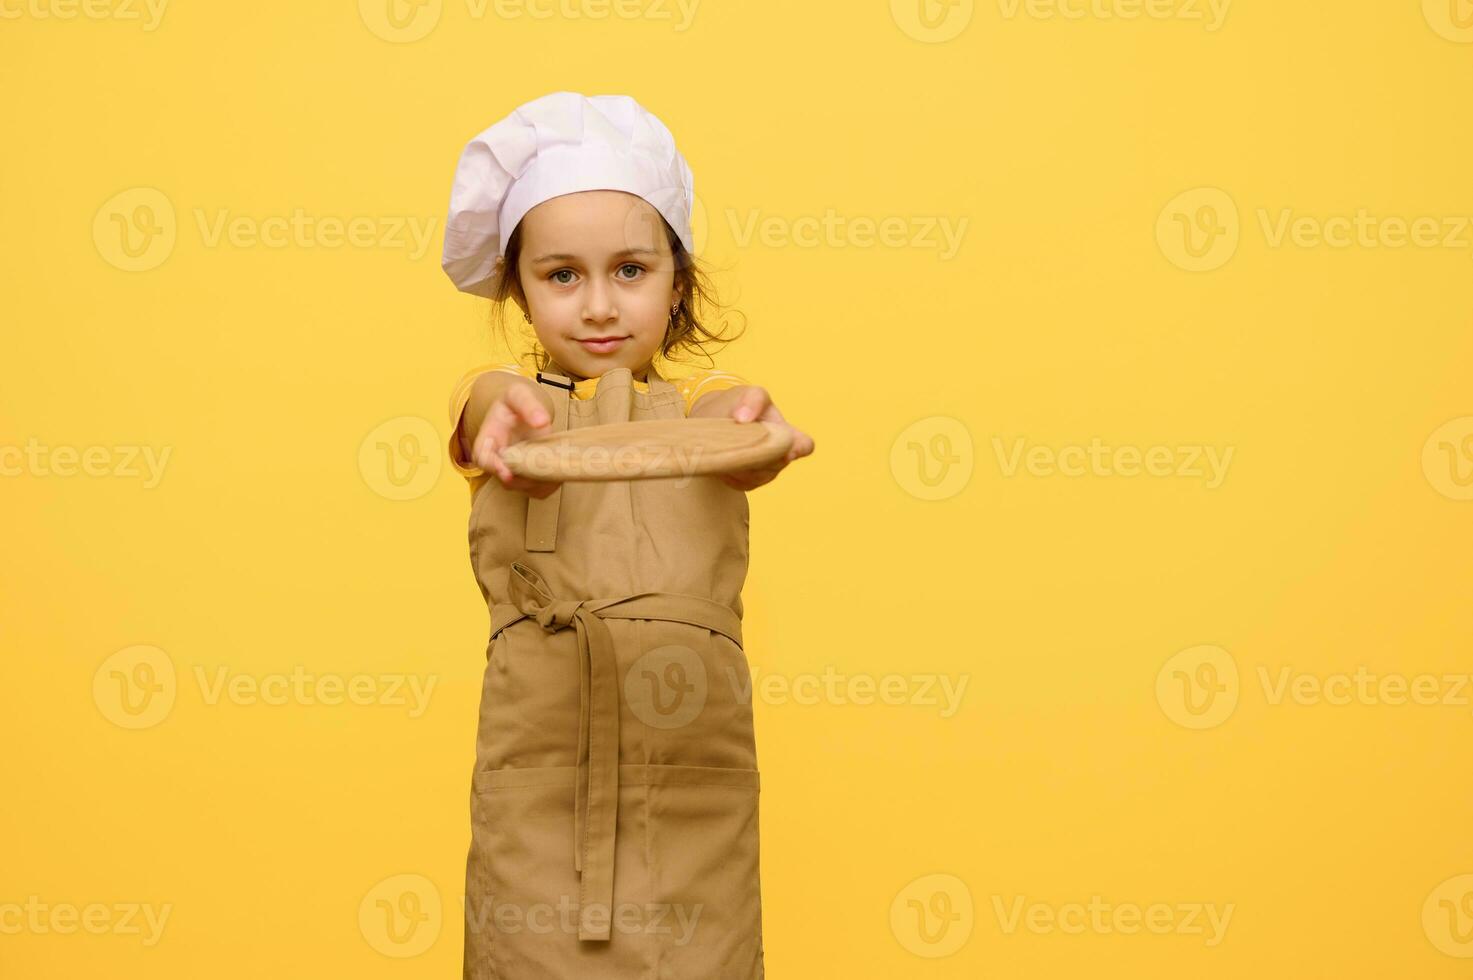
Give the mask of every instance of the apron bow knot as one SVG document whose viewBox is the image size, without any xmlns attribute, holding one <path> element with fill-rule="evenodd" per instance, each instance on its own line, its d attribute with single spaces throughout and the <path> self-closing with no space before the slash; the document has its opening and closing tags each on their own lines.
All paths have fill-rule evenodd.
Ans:
<svg viewBox="0 0 1473 980">
<path fill-rule="evenodd" d="M 574 625 L 577 614 L 583 605 L 583 601 L 565 600 L 557 600 L 546 605 L 536 613 L 536 620 L 545 631 L 552 632 Z"/>
</svg>

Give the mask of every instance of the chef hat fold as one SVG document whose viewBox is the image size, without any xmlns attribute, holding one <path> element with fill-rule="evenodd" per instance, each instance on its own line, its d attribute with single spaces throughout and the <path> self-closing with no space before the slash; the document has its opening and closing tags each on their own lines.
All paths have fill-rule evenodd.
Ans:
<svg viewBox="0 0 1473 980">
<path fill-rule="evenodd" d="M 555 92 L 526 103 L 470 140 L 462 152 L 455 174 L 445 230 L 442 266 L 458 289 L 481 296 L 491 296 L 503 271 L 506 247 L 514 229 L 527 212 L 544 200 L 579 191 L 606 189 L 628 192 L 648 201 L 674 229 L 685 249 L 692 251 L 693 176 L 666 126 L 629 96 Z"/>
</svg>

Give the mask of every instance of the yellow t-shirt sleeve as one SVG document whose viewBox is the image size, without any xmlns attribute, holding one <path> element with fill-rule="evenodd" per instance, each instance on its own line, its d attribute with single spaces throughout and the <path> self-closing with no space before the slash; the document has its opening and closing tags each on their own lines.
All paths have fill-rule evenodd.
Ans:
<svg viewBox="0 0 1473 980">
<path fill-rule="evenodd" d="M 718 370 L 707 370 L 698 372 L 688 377 L 673 382 L 684 397 L 687 416 L 699 398 L 711 393 L 733 387 L 745 385 L 750 383 L 737 374 Z"/>
<path fill-rule="evenodd" d="M 530 377 L 532 372 L 513 363 L 493 363 L 479 366 L 465 373 L 454 386 L 449 400 L 450 435 L 448 441 L 449 457 L 455 470 L 468 479 L 484 475 L 484 470 L 464 458 L 458 434 L 460 420 L 476 381 L 481 375 L 491 371 L 504 371 Z"/>
</svg>

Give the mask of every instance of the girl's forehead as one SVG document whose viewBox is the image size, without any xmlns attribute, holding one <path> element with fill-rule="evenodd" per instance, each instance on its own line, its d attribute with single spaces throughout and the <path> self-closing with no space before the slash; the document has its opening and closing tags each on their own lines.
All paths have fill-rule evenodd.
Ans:
<svg viewBox="0 0 1473 980">
<path fill-rule="evenodd" d="M 615 190 L 593 190 L 561 195 L 542 202 L 529 210 L 522 220 L 523 253 L 534 259 L 545 251 L 581 255 L 612 254 L 627 249 L 653 250 L 662 253 L 670 251 L 664 230 L 664 219 L 655 208 L 639 196 Z"/>
</svg>

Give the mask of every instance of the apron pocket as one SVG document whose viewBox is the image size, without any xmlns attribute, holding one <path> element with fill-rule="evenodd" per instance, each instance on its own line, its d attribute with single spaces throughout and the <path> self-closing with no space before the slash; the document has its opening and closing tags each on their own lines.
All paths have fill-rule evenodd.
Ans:
<svg viewBox="0 0 1473 980">
<path fill-rule="evenodd" d="M 631 976 L 643 975 L 639 964 L 660 963 L 661 975 L 720 980 L 752 980 L 763 975 L 758 868 L 758 770 L 688 765 L 620 764 L 611 944 L 577 941 L 578 874 L 573 869 L 573 811 L 576 770 L 572 765 L 481 770 L 473 775 L 472 812 L 473 835 L 468 868 L 466 906 L 467 962 L 484 962 L 491 977 L 577 976 L 572 968 L 593 954 L 607 970 L 624 963 Z"/>
<path fill-rule="evenodd" d="M 573 868 L 573 767 L 485 770 L 474 773 L 471 798 L 472 838 L 468 858 L 464 909 L 466 977 L 489 979 L 565 975 L 577 943 L 576 912 L 578 878 Z"/>
<path fill-rule="evenodd" d="M 650 901 L 662 917 L 661 965 L 670 976 L 749 980 L 762 976 L 758 809 L 760 782 L 758 770 L 684 765 L 650 765 L 630 767 L 649 827 Z"/>
</svg>

